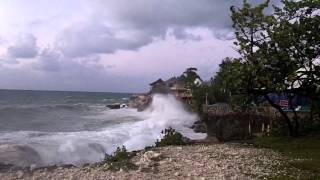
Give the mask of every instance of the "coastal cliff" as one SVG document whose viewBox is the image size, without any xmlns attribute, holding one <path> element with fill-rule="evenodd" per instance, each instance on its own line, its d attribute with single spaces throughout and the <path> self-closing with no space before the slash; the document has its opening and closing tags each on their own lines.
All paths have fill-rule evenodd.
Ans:
<svg viewBox="0 0 320 180">
<path fill-rule="evenodd" d="M 133 95 L 129 101 L 128 103 L 128 107 L 137 109 L 138 111 L 142 111 L 144 110 L 151 104 L 152 100 L 152 96 L 149 94 L 140 94 L 138 95 Z"/>
</svg>

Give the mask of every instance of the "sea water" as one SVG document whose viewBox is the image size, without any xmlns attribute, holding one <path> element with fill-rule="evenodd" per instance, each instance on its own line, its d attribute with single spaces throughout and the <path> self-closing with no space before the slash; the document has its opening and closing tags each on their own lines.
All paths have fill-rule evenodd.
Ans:
<svg viewBox="0 0 320 180">
<path fill-rule="evenodd" d="M 79 165 L 85 163 L 97 162 L 103 159 L 106 153 L 110 154 L 118 147 L 124 145 L 129 150 L 138 150 L 148 146 L 154 145 L 154 142 L 161 137 L 161 131 L 166 128 L 171 127 L 176 129 L 186 136 L 192 139 L 200 139 L 205 137 L 205 134 L 198 134 L 193 132 L 190 128 L 195 121 L 198 120 L 198 116 L 185 110 L 183 105 L 172 96 L 168 95 L 154 95 L 152 103 L 149 108 L 142 112 L 139 112 L 135 109 L 126 108 L 113 110 L 106 107 L 107 104 L 127 102 L 132 94 L 120 93 L 69 92 L 46 91 L 0 90 L 0 163 L 2 162 L 1 157 L 5 157 L 4 145 L 17 145 L 30 148 L 39 155 L 40 159 L 39 165 L 70 164 Z M 13 163 L 20 160 L 12 160 Z"/>
</svg>

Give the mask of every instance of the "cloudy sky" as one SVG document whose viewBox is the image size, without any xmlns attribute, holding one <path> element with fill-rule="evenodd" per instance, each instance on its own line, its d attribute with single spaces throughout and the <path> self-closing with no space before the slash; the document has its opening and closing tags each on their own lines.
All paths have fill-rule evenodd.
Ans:
<svg viewBox="0 0 320 180">
<path fill-rule="evenodd" d="M 229 9 L 231 5 L 241 6 L 242 0 L 0 0 L 0 89 L 76 90 L 85 91 L 140 92 L 147 90 L 149 83 L 158 78 L 166 79 L 172 76 L 181 74 L 187 67 L 197 67 L 203 79 L 208 79 L 213 76 L 223 58 L 229 56 L 237 56 L 233 46 L 233 37 Z"/>
</svg>

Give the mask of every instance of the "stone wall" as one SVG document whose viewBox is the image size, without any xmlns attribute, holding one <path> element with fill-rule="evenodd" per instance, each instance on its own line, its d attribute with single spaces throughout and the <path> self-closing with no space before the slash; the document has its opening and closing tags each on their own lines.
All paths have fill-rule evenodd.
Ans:
<svg viewBox="0 0 320 180">
<path fill-rule="evenodd" d="M 231 113 L 224 115 L 220 115 L 222 116 L 216 115 L 208 114 L 204 121 L 207 127 L 207 132 L 208 136 L 216 136 L 218 140 L 224 142 L 224 141 L 237 140 L 245 139 L 249 137 L 253 134 L 262 132 L 262 126 L 267 127 L 268 124 L 270 124 L 269 118 L 265 116 L 256 115 L 247 113 L 242 113 L 234 112 L 236 113 Z"/>
</svg>

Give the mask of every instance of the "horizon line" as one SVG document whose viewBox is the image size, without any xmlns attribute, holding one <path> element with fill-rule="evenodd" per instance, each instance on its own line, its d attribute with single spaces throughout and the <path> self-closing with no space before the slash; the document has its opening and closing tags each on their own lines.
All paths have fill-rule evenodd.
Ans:
<svg viewBox="0 0 320 180">
<path fill-rule="evenodd" d="M 53 90 L 47 89 L 43 90 L 39 89 L 16 89 L 4 88 L 0 88 L 0 91 L 5 90 L 11 91 L 9 90 L 16 91 L 43 91 L 60 92 L 79 92 L 96 93 L 114 93 L 131 94 L 135 94 L 139 92 L 119 92 L 103 91 L 96 91 L 80 90 Z"/>
</svg>

